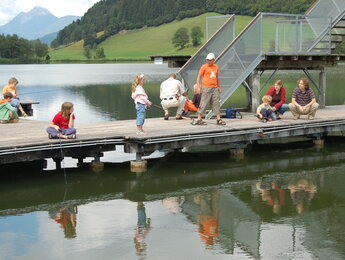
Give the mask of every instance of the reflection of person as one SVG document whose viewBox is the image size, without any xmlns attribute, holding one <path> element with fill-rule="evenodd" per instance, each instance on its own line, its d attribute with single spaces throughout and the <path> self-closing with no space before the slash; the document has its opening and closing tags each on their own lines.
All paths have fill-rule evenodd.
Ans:
<svg viewBox="0 0 345 260">
<path fill-rule="evenodd" d="M 58 138 L 69 139 L 75 139 L 76 137 L 76 130 L 74 127 L 74 122 L 75 118 L 74 113 L 74 108 L 72 103 L 70 102 L 64 102 L 61 107 L 61 111 L 60 112 L 56 114 L 47 130 L 48 135 L 50 139 Z"/>
<path fill-rule="evenodd" d="M 76 237 L 76 215 L 77 211 L 76 207 L 68 207 L 70 208 L 65 208 L 54 211 L 50 211 L 49 213 L 50 217 L 60 224 L 60 227 L 64 229 L 65 238 L 71 239 Z"/>
<path fill-rule="evenodd" d="M 181 205 L 183 202 L 184 201 L 184 197 L 167 197 L 162 200 L 162 203 L 165 208 L 168 209 L 169 213 L 176 214 L 180 212 L 181 210 Z"/>
<path fill-rule="evenodd" d="M 11 100 L 13 96 L 14 95 L 10 92 L 6 92 L 3 96 L 5 97 L 1 100 L 0 101 L 0 123 L 11 123 L 18 122 L 18 115 L 15 108 L 14 107 L 10 105 Z"/>
<path fill-rule="evenodd" d="M 142 202 L 138 202 L 137 205 L 137 209 L 138 219 L 137 226 L 135 232 L 134 242 L 136 250 L 137 255 L 139 256 L 143 256 L 145 255 L 146 247 L 145 239 L 147 235 L 151 229 L 151 219 L 146 217 L 145 206 Z"/>
<path fill-rule="evenodd" d="M 136 111 L 137 115 L 136 120 L 137 131 L 136 133 L 137 135 L 141 135 L 146 134 L 143 129 L 144 121 L 145 123 L 146 113 L 146 109 L 148 109 L 152 104 L 151 100 L 149 102 L 148 96 L 145 91 L 143 87 L 145 82 L 145 78 L 143 73 L 138 73 L 135 77 L 135 78 L 132 84 L 132 94 L 131 96 L 136 106 Z"/>
<path fill-rule="evenodd" d="M 314 181 L 311 176 L 306 176 L 308 177 L 295 178 L 290 181 L 288 187 L 290 191 L 291 197 L 296 208 L 296 213 L 300 214 L 306 211 L 306 209 L 309 205 L 312 199 L 315 195 L 317 191 L 317 188 Z"/>
<path fill-rule="evenodd" d="M 8 92 L 11 92 L 13 96 L 12 100 L 11 100 L 10 104 L 17 109 L 17 111 L 19 110 L 24 117 L 27 117 L 27 115 L 23 109 L 20 103 L 17 90 L 16 87 L 18 83 L 18 80 L 15 78 L 13 77 L 9 79 L 8 84 L 8 85 L 4 87 L 2 93 L 4 94 Z"/>
<path fill-rule="evenodd" d="M 272 114 L 273 114 L 272 108 L 270 105 L 271 100 L 272 102 L 272 97 L 268 95 L 266 95 L 262 97 L 262 104 L 259 105 L 257 109 L 257 114 L 258 118 L 264 122 L 271 121 L 273 118 Z"/>
<path fill-rule="evenodd" d="M 215 56 L 213 53 L 209 53 L 206 58 L 206 63 L 200 68 L 199 73 L 197 79 L 197 85 L 201 90 L 202 95 L 201 96 L 201 100 L 198 112 L 198 119 L 196 123 L 198 125 L 206 125 L 206 123 L 202 120 L 202 116 L 205 111 L 208 104 L 211 104 L 213 113 L 217 116 L 217 125 L 225 125 L 225 123 L 220 117 L 220 97 L 221 89 L 219 79 L 219 75 L 218 66 L 215 62 Z M 200 84 L 202 79 L 202 86 Z"/>
<path fill-rule="evenodd" d="M 217 190 L 207 194 L 200 194 L 194 197 L 194 202 L 200 205 L 200 211 L 197 218 L 197 222 L 199 230 L 198 229 L 201 240 L 208 246 L 211 246 L 215 244 L 218 237 L 219 211 L 218 207 L 219 199 L 219 193 Z"/>
<path fill-rule="evenodd" d="M 281 188 L 279 184 L 275 182 L 270 183 L 272 182 L 266 183 L 258 182 L 256 183 L 256 187 L 260 192 L 262 201 L 266 202 L 268 205 L 272 206 L 273 213 L 278 214 L 280 214 L 282 207 L 285 203 L 285 190 Z"/>
<path fill-rule="evenodd" d="M 169 108 L 176 107 L 177 107 L 176 118 L 177 120 L 182 119 L 182 109 L 183 111 L 185 105 L 186 99 L 185 94 L 186 96 L 185 90 L 182 84 L 179 80 L 176 80 L 176 74 L 172 73 L 173 74 L 170 74 L 168 79 L 162 82 L 160 88 L 160 94 L 161 104 L 163 109 L 165 113 L 164 115 L 164 119 L 167 120 L 169 119 Z"/>
<path fill-rule="evenodd" d="M 308 120 L 313 120 L 315 116 L 315 114 L 319 106 L 319 105 L 316 101 L 315 95 L 313 91 L 309 86 L 309 81 L 306 79 L 302 79 L 297 80 L 298 86 L 298 88 L 295 88 L 292 95 L 292 103 L 289 104 L 289 108 L 292 114 L 294 119 L 299 119 L 301 114 L 302 115 L 308 115 Z"/>
<path fill-rule="evenodd" d="M 288 109 L 288 105 L 286 103 L 285 105 L 286 99 L 286 91 L 284 87 L 283 86 L 282 80 L 277 80 L 274 84 L 274 86 L 270 87 L 266 94 L 272 97 L 272 100 L 270 104 L 272 108 L 273 113 L 272 114 L 272 118 L 273 120 L 280 119 L 280 116 L 284 114 Z"/>
</svg>

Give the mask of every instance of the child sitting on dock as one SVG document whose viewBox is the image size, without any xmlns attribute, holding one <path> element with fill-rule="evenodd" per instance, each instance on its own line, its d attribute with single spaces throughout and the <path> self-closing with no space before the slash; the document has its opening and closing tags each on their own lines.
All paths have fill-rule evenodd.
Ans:
<svg viewBox="0 0 345 260">
<path fill-rule="evenodd" d="M 266 95 L 262 97 L 262 102 L 263 102 L 257 109 L 257 115 L 258 119 L 265 123 L 268 121 L 272 121 L 272 113 L 273 113 L 271 105 L 270 107 L 271 100 L 272 102 L 272 97 L 268 95 Z"/>
<path fill-rule="evenodd" d="M 16 87 L 19 82 L 18 81 L 16 78 L 13 77 L 9 79 L 8 84 L 8 85 L 3 88 L 3 94 L 7 93 L 8 92 L 12 93 L 13 97 L 10 102 L 11 106 L 15 107 L 18 113 L 19 110 L 23 116 L 26 117 L 28 116 L 23 109 L 20 103 L 17 90 Z"/>
<path fill-rule="evenodd" d="M 134 80 L 132 84 L 132 94 L 131 96 L 136 106 L 137 115 L 136 122 L 137 130 L 136 135 L 141 135 L 145 134 L 143 127 L 145 121 L 146 115 L 146 109 L 149 109 L 153 102 L 149 101 L 148 96 L 145 91 L 143 87 L 145 81 L 144 74 L 140 73 L 136 75 Z"/>
<path fill-rule="evenodd" d="M 7 92 L 2 96 L 5 97 L 1 100 L 0 101 L 0 123 L 14 123 L 18 122 L 18 115 L 15 108 L 14 107 L 10 105 L 10 103 L 13 97 L 13 95 L 11 92 Z"/>
<path fill-rule="evenodd" d="M 186 103 L 185 104 L 184 111 L 182 115 L 185 116 L 187 116 L 189 111 L 197 112 L 200 105 L 201 97 L 201 93 L 200 89 L 196 83 L 193 88 L 194 88 L 194 95 L 192 100 L 187 99 Z"/>
<path fill-rule="evenodd" d="M 74 108 L 72 103 L 70 102 L 64 102 L 61 107 L 61 111 L 55 115 L 50 125 L 47 129 L 47 134 L 48 132 L 49 139 L 55 139 L 59 138 L 68 139 L 75 139 L 76 137 L 76 130 L 74 127 L 74 122 L 75 118 L 74 113 Z"/>
</svg>

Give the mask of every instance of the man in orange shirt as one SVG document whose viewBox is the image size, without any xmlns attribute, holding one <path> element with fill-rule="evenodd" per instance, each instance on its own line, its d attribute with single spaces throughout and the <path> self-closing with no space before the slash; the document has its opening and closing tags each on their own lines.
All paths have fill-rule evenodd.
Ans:
<svg viewBox="0 0 345 260">
<path fill-rule="evenodd" d="M 202 116 L 205 111 L 208 104 L 211 103 L 213 113 L 217 116 L 217 125 L 225 125 L 225 123 L 220 117 L 220 96 L 221 90 L 219 80 L 218 70 L 218 66 L 215 62 L 215 56 L 213 53 L 209 53 L 206 58 L 207 63 L 200 68 L 199 73 L 197 79 L 197 85 L 200 89 L 202 94 L 201 99 L 200 105 L 198 111 L 198 116 L 197 125 L 206 125 L 206 123 L 202 120 Z M 202 81 L 202 85 L 200 85 L 201 79 Z"/>
</svg>

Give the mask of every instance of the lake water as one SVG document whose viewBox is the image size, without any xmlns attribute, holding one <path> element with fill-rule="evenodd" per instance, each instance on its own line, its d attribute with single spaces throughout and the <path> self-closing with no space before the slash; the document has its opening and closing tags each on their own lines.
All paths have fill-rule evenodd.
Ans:
<svg viewBox="0 0 345 260">
<path fill-rule="evenodd" d="M 102 160 L 106 162 L 104 172 L 96 173 L 89 168 L 76 168 L 73 160 L 66 160 L 67 186 L 61 172 L 55 171 L 52 165 L 43 171 L 32 170 L 0 175 L 0 259 L 212 259 L 345 259 L 344 223 L 345 211 L 345 143 L 343 138 L 327 139 L 325 148 L 314 147 L 310 141 L 288 144 L 260 144 L 251 146 L 242 160 L 233 158 L 226 152 L 183 153 L 179 152 L 157 153 L 149 162 L 147 173 L 135 174 L 130 172 L 128 163 L 114 163 L 132 158 L 120 152 L 107 154 Z M 159 104 L 159 82 L 165 79 L 166 75 L 177 70 L 162 65 L 142 64 L 101 64 L 97 65 L 26 65 L 0 66 L 0 81 L 5 85 L 9 77 L 16 76 L 20 82 L 18 89 L 22 100 L 33 100 L 41 102 L 34 107 L 34 119 L 49 122 L 64 101 L 71 101 L 75 104 L 76 124 L 109 120 L 133 119 L 135 115 L 133 102 L 130 98 L 130 84 L 135 73 L 142 72 L 147 75 L 148 80 L 145 88 L 154 103 Z M 343 65 L 327 71 L 327 104 L 344 104 L 345 94 L 342 88 L 345 77 Z M 279 73 L 271 80 L 283 79 L 290 95 L 297 79 L 304 75 L 299 72 Z M 244 91 L 241 87 L 226 105 L 236 107 L 244 106 Z M 150 109 L 148 117 L 162 116 L 162 111 Z"/>
</svg>

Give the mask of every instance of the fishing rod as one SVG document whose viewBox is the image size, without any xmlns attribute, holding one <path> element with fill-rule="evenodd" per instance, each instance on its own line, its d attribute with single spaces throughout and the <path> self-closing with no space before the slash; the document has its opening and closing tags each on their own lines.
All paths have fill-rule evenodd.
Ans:
<svg viewBox="0 0 345 260">
<path fill-rule="evenodd" d="M 52 92 L 57 91 L 56 89 L 54 90 L 41 91 L 31 92 L 21 93 L 19 96 L 31 94 L 42 93 L 48 92 Z"/>
</svg>

